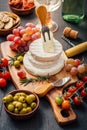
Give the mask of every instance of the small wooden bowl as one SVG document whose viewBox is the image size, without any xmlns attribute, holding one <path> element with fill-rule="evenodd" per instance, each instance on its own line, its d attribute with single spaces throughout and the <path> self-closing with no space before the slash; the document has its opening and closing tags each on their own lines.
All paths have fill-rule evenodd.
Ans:
<svg viewBox="0 0 87 130">
<path fill-rule="evenodd" d="M 0 36 L 5 36 L 11 33 L 12 33 L 12 31 L 13 29 L 18 27 L 20 25 L 21 21 L 19 16 L 13 13 L 9 12 L 2 11 L 4 12 L 1 13 L 4 13 L 10 16 L 10 15 L 14 17 L 15 17 L 15 18 L 17 21 L 18 22 L 14 24 L 11 28 L 7 29 L 0 29 Z"/>
<path fill-rule="evenodd" d="M 12 91 L 6 95 L 11 94 L 13 95 L 17 93 L 23 92 L 27 94 L 32 94 L 36 97 L 36 101 L 35 101 L 37 105 L 36 106 L 31 112 L 24 114 L 16 114 L 12 112 L 10 112 L 7 108 L 5 103 L 3 103 L 4 105 L 5 110 L 9 116 L 16 120 L 23 120 L 28 119 L 32 116 L 34 115 L 34 112 L 35 114 L 38 109 L 39 105 L 39 98 L 35 93 L 25 90 L 16 90 Z"/>
<path fill-rule="evenodd" d="M 13 12 L 18 15 L 23 16 L 28 15 L 34 12 L 35 8 L 35 6 L 31 7 L 33 8 L 26 9 L 20 8 L 16 8 L 12 6 L 9 5 L 9 6 L 12 11 Z"/>
</svg>

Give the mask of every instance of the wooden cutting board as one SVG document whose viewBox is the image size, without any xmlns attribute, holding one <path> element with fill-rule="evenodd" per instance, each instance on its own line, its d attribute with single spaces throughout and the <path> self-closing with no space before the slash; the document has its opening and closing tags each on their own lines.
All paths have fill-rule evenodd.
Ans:
<svg viewBox="0 0 87 130">
<path fill-rule="evenodd" d="M 51 105 L 56 119 L 59 124 L 64 125 L 65 125 L 76 120 L 76 115 L 72 108 L 69 110 L 67 112 L 62 110 L 61 107 L 57 106 L 55 102 L 55 97 L 59 95 L 62 95 L 63 90 L 67 85 L 76 81 L 77 79 L 77 77 L 73 77 L 70 82 L 69 82 L 64 86 L 61 88 L 54 88 L 49 92 L 46 94 L 46 96 L 49 101 Z M 9 66 L 9 70 L 14 84 L 16 88 L 17 89 L 21 89 L 28 90 L 34 92 L 34 89 L 39 86 L 43 84 L 40 82 L 41 83 L 36 82 L 38 83 L 31 83 L 25 86 L 24 85 L 20 85 L 20 80 L 18 76 L 17 75 L 17 71 L 19 71 L 19 69 L 17 69 L 13 66 Z M 8 55 L 9 56 L 10 56 L 14 57 L 16 54 L 15 52 L 11 51 L 10 47 L 9 46 L 10 42 L 6 42 L 8 41 L 1 43 L 1 52 L 2 56 L 9 59 Z M 60 78 L 68 76 L 70 76 L 70 74 L 66 72 L 64 68 L 63 68 L 61 72 L 56 75 L 56 77 Z M 20 69 L 24 69 L 26 72 L 28 78 L 34 77 L 34 76 L 28 73 L 25 69 L 23 65 L 21 65 Z M 42 83 L 45 85 L 49 84 L 45 81 L 45 82 Z"/>
</svg>

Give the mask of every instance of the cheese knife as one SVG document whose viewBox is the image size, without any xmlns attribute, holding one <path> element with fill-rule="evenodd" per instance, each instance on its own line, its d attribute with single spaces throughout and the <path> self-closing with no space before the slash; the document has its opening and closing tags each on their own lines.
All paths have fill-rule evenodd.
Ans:
<svg viewBox="0 0 87 130">
<path fill-rule="evenodd" d="M 41 85 L 35 88 L 34 91 L 39 97 L 42 97 L 46 95 L 49 91 L 55 87 L 60 88 L 58 87 L 63 87 L 67 82 L 71 80 L 71 77 L 63 77 L 65 78 L 58 79 L 53 82 L 49 83 L 45 85 L 44 83 Z"/>
</svg>

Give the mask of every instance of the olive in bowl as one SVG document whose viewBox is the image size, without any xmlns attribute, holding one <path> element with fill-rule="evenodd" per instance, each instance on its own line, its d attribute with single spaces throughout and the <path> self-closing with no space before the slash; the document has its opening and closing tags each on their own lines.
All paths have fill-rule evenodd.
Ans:
<svg viewBox="0 0 87 130">
<path fill-rule="evenodd" d="M 20 120 L 28 119 L 29 118 L 38 110 L 39 104 L 39 100 L 38 96 L 34 93 L 26 90 L 15 90 L 13 91 L 12 91 L 9 93 L 4 97 L 2 99 L 4 106 L 5 110 L 9 116 L 10 116 L 15 119 Z"/>
</svg>

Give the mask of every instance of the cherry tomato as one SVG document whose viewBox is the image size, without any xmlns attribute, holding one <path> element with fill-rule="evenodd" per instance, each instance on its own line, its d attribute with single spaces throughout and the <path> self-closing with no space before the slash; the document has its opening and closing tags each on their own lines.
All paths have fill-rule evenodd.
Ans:
<svg viewBox="0 0 87 130">
<path fill-rule="evenodd" d="M 80 80 L 76 82 L 76 87 L 79 88 L 84 84 L 84 82 Z"/>
<path fill-rule="evenodd" d="M 2 73 L 2 78 L 3 78 L 7 80 L 9 80 L 11 78 L 10 73 L 9 71 L 5 71 L 3 72 Z"/>
<path fill-rule="evenodd" d="M 68 92 L 73 93 L 75 92 L 77 88 L 74 86 L 70 86 L 68 90 Z"/>
<path fill-rule="evenodd" d="M 82 103 L 83 102 L 81 97 L 79 96 L 75 96 L 73 100 L 74 104 L 77 105 L 81 105 Z"/>
<path fill-rule="evenodd" d="M 64 99 L 68 99 L 72 94 L 71 92 L 65 92 L 63 96 L 64 96 Z"/>
<path fill-rule="evenodd" d="M 8 65 L 8 60 L 5 58 L 1 58 L 0 61 L 0 67 L 7 67 Z"/>
<path fill-rule="evenodd" d="M 62 103 L 62 109 L 66 110 L 70 109 L 71 105 L 69 100 L 64 100 Z"/>
<path fill-rule="evenodd" d="M 87 76 L 83 76 L 82 79 L 82 81 L 86 82 L 87 80 Z"/>
<path fill-rule="evenodd" d="M 7 83 L 5 79 L 4 78 L 0 78 L 0 88 L 6 87 Z"/>
<path fill-rule="evenodd" d="M 83 97 L 87 97 L 87 88 L 85 88 L 81 90 L 81 94 Z"/>
</svg>

